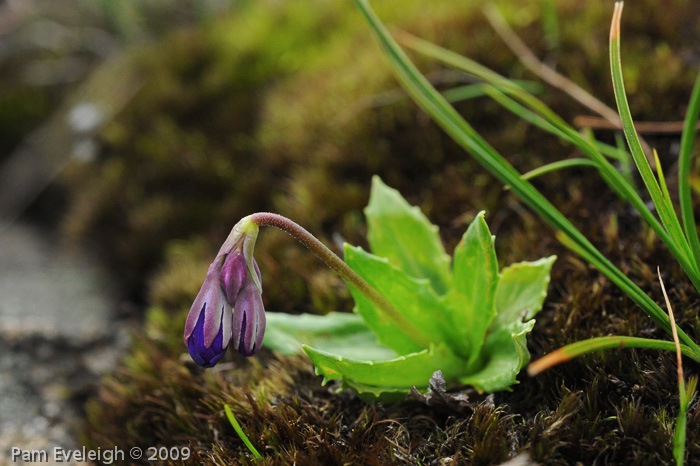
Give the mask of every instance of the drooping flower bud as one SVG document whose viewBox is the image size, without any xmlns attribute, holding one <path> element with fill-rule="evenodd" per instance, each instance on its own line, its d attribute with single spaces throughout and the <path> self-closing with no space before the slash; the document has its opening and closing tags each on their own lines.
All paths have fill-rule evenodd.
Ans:
<svg viewBox="0 0 700 466">
<path fill-rule="evenodd" d="M 247 265 L 243 253 L 239 250 L 235 250 L 227 255 L 226 259 L 223 265 L 221 276 L 221 283 L 227 299 L 228 303 L 234 303 L 247 279 L 248 275 Z"/>
<path fill-rule="evenodd" d="M 212 367 L 224 356 L 230 340 L 232 331 L 232 317 L 231 306 L 227 300 L 221 285 L 221 271 L 223 263 L 223 258 L 217 258 L 210 266 L 205 280 L 189 312 L 185 326 L 184 339 L 193 360 L 198 364 L 204 367 Z"/>
<path fill-rule="evenodd" d="M 234 349 L 245 356 L 250 356 L 261 349 L 266 323 L 266 319 L 261 295 L 262 291 L 261 274 L 253 253 L 259 227 L 247 216 L 236 224 L 211 265 L 204 283 L 189 313 L 185 328 L 185 342 L 194 361 L 205 367 L 211 367 L 222 358 L 233 335 Z"/>
<path fill-rule="evenodd" d="M 241 250 L 235 250 L 228 254 L 222 268 L 221 277 L 221 282 L 228 301 L 231 304 L 235 303 L 239 295 L 247 280 L 249 274 L 246 258 Z M 252 260 L 259 282 L 261 279 L 261 274 L 255 259 Z"/>
<path fill-rule="evenodd" d="M 233 319 L 232 340 L 234 349 L 244 356 L 250 356 L 256 353 L 261 348 L 266 326 L 266 319 L 264 307 L 261 294 L 254 282 L 249 278 L 240 293 L 234 305 L 233 312 Z"/>
</svg>

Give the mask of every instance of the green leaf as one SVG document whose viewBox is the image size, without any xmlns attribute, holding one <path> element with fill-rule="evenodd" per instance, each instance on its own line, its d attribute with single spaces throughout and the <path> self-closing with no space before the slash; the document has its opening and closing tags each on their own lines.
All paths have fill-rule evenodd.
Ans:
<svg viewBox="0 0 700 466">
<path fill-rule="evenodd" d="M 496 289 L 495 306 L 497 313 L 492 328 L 506 327 L 516 321 L 529 320 L 540 310 L 547 293 L 547 289 L 550 279 L 550 270 L 557 256 L 551 256 L 532 262 L 522 262 L 511 265 L 503 269 Z"/>
<path fill-rule="evenodd" d="M 678 170 L 678 184 L 680 205 L 681 209 L 683 226 L 690 245 L 691 250 L 694 254 L 696 263 L 700 264 L 700 239 L 698 235 L 692 203 L 692 199 L 690 185 L 690 175 L 692 151 L 695 139 L 697 123 L 700 115 L 700 74 L 698 74 L 693 89 L 686 114 L 679 153 Z"/>
<path fill-rule="evenodd" d="M 530 356 L 526 346 L 526 334 L 532 330 L 535 321 L 531 320 L 525 323 L 516 323 L 508 328 L 502 328 L 488 336 L 480 357 L 482 366 L 472 374 L 459 379 L 462 383 L 474 386 L 477 390 L 491 393 L 497 391 L 510 390 L 512 385 L 518 383 L 516 377 L 522 368 L 529 362 Z"/>
<path fill-rule="evenodd" d="M 360 315 L 348 313 L 332 313 L 322 316 L 308 314 L 296 315 L 274 312 L 267 312 L 267 325 L 264 346 L 272 350 L 288 355 L 303 354 L 302 344 L 312 345 L 322 350 L 335 351 L 353 358 L 364 359 L 390 359 L 396 356 L 396 352 L 378 342 L 374 332 L 369 328 Z"/>
<path fill-rule="evenodd" d="M 331 380 L 342 380 L 344 386 L 349 386 L 361 393 L 369 393 L 375 396 L 400 392 L 407 393 L 413 385 L 420 390 L 427 388 L 430 378 L 435 371 L 441 370 L 447 380 L 454 380 L 456 376 L 464 367 L 464 362 L 459 359 L 442 344 L 422 351 L 383 361 L 373 361 L 353 359 L 323 351 L 307 346 L 302 347 L 316 367 L 317 374 L 324 376 L 324 384 Z"/>
<path fill-rule="evenodd" d="M 378 176 L 374 176 L 372 184 L 372 189 L 369 204 L 364 210 L 368 224 L 368 239 L 372 252 L 379 256 L 388 258 L 390 262 L 410 276 L 417 278 L 428 278 L 437 293 L 444 294 L 448 289 L 450 281 L 450 260 L 440 239 L 437 227 L 431 224 L 418 207 L 409 205 L 399 192 L 385 185 Z"/>
<path fill-rule="evenodd" d="M 686 239 L 675 211 L 669 199 L 664 199 L 664 194 L 643 151 L 639 137 L 635 128 L 625 91 L 620 52 L 620 21 L 622 10 L 622 3 L 617 2 L 611 26 L 610 41 L 610 61 L 615 98 L 622 123 L 624 133 L 628 143 L 633 160 L 657 210 L 659 216 L 674 245 L 680 250 L 679 254 L 674 254 L 696 287 L 700 287 L 700 275 L 694 256 Z"/>
<path fill-rule="evenodd" d="M 224 407 L 227 418 L 237 434 L 252 454 L 259 459 L 263 459 L 262 455 L 258 451 L 252 444 L 248 437 L 245 433 L 235 417 L 229 405 L 225 404 Z"/>
<path fill-rule="evenodd" d="M 550 279 L 550 270 L 557 256 L 551 256 L 537 261 L 517 263 L 503 269 L 496 289 L 495 302 L 497 314 L 491 326 L 492 333 L 487 337 L 478 360 L 480 366 L 474 373 L 459 379 L 463 383 L 470 384 L 482 391 L 491 392 L 510 389 L 513 384 L 517 383 L 516 376 L 529 361 L 530 355 L 526 345 L 526 334 L 532 330 L 535 321 L 530 319 L 541 309 Z"/>
<path fill-rule="evenodd" d="M 453 290 L 450 296 L 450 302 L 452 306 L 452 321 L 460 337 L 458 343 L 460 350 L 467 350 L 464 354 L 468 355 L 470 364 L 475 361 L 484 342 L 486 333 L 495 315 L 495 297 L 498 280 L 498 267 L 493 238 L 484 219 L 483 210 L 476 217 L 455 249 L 453 271 Z"/>
<path fill-rule="evenodd" d="M 387 259 L 373 255 L 360 248 L 345 244 L 345 259 L 348 265 L 371 285 L 430 341 L 441 342 L 451 338 L 452 324 L 449 318 L 448 310 L 441 299 L 436 295 L 427 279 L 419 279 L 411 277 L 391 264 Z M 376 306 L 351 286 L 351 292 L 356 303 L 355 311 L 362 316 L 367 324 L 376 334 L 380 342 L 401 354 L 413 353 L 424 349 L 412 341 L 378 310 Z"/>
</svg>

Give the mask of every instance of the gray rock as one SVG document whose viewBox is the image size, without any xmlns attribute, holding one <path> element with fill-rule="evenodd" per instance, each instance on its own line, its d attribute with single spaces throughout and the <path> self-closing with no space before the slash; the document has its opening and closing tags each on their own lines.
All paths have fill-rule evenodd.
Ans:
<svg viewBox="0 0 700 466">
<path fill-rule="evenodd" d="M 26 225 L 15 224 L 0 235 L 0 394 L 0 464 L 10 464 L 13 447 L 48 453 L 48 465 L 55 461 L 52 456 L 53 448 L 73 449 L 80 447 L 75 437 L 80 426 L 82 401 L 93 389 L 100 375 L 112 370 L 128 343 L 127 332 L 113 317 L 114 295 L 104 272 L 96 261 L 84 252 L 70 249 Z M 76 462 L 59 464 L 82 464 Z"/>
<path fill-rule="evenodd" d="M 109 294 L 106 277 L 101 269 L 82 252 L 61 248 L 56 241 L 52 243 L 46 238 L 42 238 L 38 232 L 26 226 L 13 225 L 0 236 L 0 336 L 12 340 L 38 335 L 47 338 L 63 337 L 77 344 L 86 344 L 108 336 L 110 329 L 111 300 Z"/>
</svg>

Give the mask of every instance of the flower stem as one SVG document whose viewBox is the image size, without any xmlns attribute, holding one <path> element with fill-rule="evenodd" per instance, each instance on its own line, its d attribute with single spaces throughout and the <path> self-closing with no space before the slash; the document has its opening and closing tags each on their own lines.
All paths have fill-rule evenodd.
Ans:
<svg viewBox="0 0 700 466">
<path fill-rule="evenodd" d="M 368 299 L 412 341 L 422 348 L 429 348 L 430 340 L 426 337 L 373 287 L 319 240 L 305 229 L 289 219 L 280 215 L 272 213 L 255 213 L 241 220 L 242 225 L 247 220 L 258 226 L 271 226 L 280 229 L 296 239 L 311 251 L 333 270 L 337 272 L 346 283 L 356 289 Z"/>
</svg>

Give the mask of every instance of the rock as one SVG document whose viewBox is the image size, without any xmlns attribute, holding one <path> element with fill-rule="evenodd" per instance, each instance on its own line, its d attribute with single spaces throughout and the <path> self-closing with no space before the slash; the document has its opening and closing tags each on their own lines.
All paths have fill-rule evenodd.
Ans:
<svg viewBox="0 0 700 466">
<path fill-rule="evenodd" d="M 112 317 L 114 294 L 104 272 L 96 261 L 83 252 L 69 249 L 29 226 L 15 224 L 0 235 L 0 394 L 0 464 L 11 463 L 13 448 L 47 452 L 49 465 L 54 459 L 52 455 L 54 448 L 73 449 L 80 447 L 75 437 L 80 426 L 82 401 L 91 390 L 100 375 L 112 369 L 128 343 L 126 331 Z M 81 464 L 74 461 L 64 464 Z"/>
</svg>

